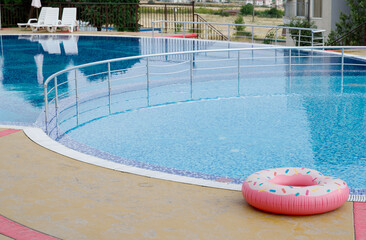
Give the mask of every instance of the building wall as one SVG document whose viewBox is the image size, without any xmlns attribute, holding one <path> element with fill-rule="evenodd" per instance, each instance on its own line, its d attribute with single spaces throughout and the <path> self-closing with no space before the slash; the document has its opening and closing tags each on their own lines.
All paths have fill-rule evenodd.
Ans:
<svg viewBox="0 0 366 240">
<path fill-rule="evenodd" d="M 332 9 L 332 16 L 331 29 L 335 29 L 336 25 L 336 24 L 339 20 L 340 12 L 342 12 L 346 14 L 349 14 L 350 12 L 350 7 L 348 6 L 346 1 L 342 0 L 333 0 L 332 3 L 333 8 Z"/>
<path fill-rule="evenodd" d="M 323 0 L 322 13 L 322 18 L 314 18 L 313 15 L 313 8 L 311 7 L 311 20 L 315 22 L 319 29 L 323 29 L 327 30 L 325 36 L 327 37 L 333 28 L 334 30 L 336 26 L 336 24 L 339 20 L 340 13 L 341 11 L 348 14 L 350 10 L 345 0 Z M 311 0 L 311 6 L 314 6 L 313 5 L 313 0 Z"/>
<path fill-rule="evenodd" d="M 343 0 L 322 0 L 322 17 L 320 18 L 314 18 L 314 10 L 313 8 L 314 4 L 314 0 L 311 0 L 310 3 L 310 20 L 313 21 L 318 28 L 319 29 L 325 29 L 326 31 L 326 35 L 328 35 L 331 29 L 332 12 L 333 5 L 333 1 L 345 1 Z"/>
<path fill-rule="evenodd" d="M 348 14 L 350 10 L 348 6 L 346 0 L 322 0 L 322 14 L 321 18 L 317 18 L 313 17 L 314 15 L 314 10 L 313 8 L 314 4 L 314 0 L 310 0 L 306 0 L 306 5 L 310 1 L 310 20 L 313 21 L 317 25 L 318 29 L 326 29 L 325 35 L 326 39 L 332 29 L 335 29 L 336 24 L 339 20 L 340 13 L 341 11 Z M 286 24 L 288 24 L 292 18 L 297 17 L 296 5 L 301 1 L 294 0 L 287 0 L 285 4 L 286 5 L 285 10 L 285 15 L 282 21 Z M 305 16 L 300 17 L 302 18 L 308 18 L 308 10 L 306 6 Z"/>
</svg>

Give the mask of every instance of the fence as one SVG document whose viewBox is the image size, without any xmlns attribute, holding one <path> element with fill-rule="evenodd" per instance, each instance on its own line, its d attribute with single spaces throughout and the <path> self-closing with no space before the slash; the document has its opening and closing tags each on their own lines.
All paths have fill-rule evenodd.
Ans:
<svg viewBox="0 0 366 240">
<path fill-rule="evenodd" d="M 190 4 L 159 3 L 151 4 L 146 4 L 140 5 L 136 3 L 104 3 L 82 2 L 53 2 L 49 3 L 44 3 L 43 6 L 58 7 L 60 10 L 60 16 L 64 7 L 77 7 L 77 18 L 80 24 L 81 30 L 100 30 L 104 31 L 117 30 L 139 31 L 140 27 L 147 28 L 151 28 L 151 22 L 154 21 L 163 19 L 167 20 L 192 21 L 194 20 L 194 1 Z M 19 23 L 27 22 L 29 17 L 37 17 L 36 11 L 32 11 L 33 9 L 29 4 L 0 4 L 0 26 L 5 27 L 15 27 Z M 167 24 L 167 28 L 172 27 Z"/>
<path fill-rule="evenodd" d="M 153 21 L 153 27 L 152 36 L 155 37 L 154 28 L 162 28 L 160 36 L 175 36 L 177 33 L 183 37 L 193 37 L 201 39 L 222 40 L 259 43 L 279 45 L 280 44 L 284 45 L 307 46 L 324 46 L 324 34 L 325 30 L 279 26 L 252 25 L 244 24 L 217 23 L 201 21 L 192 22 L 174 21 L 166 21 L 163 20 L 159 21 Z M 164 27 L 166 23 L 169 23 L 170 28 Z"/>
<path fill-rule="evenodd" d="M 2 28 L 7 27 L 12 27 L 17 26 L 17 23 L 23 23 L 28 21 L 29 11 L 30 11 L 30 7 L 23 4 L 0 4 L 0 20 L 1 26 Z"/>
<path fill-rule="evenodd" d="M 301 76 L 312 74 L 327 76 L 333 76 L 337 73 L 341 78 L 339 89 L 342 94 L 344 87 L 343 74 L 355 72 L 362 74 L 366 74 L 366 66 L 365 61 L 350 61 L 345 58 L 344 49 L 351 49 L 355 47 L 275 47 L 271 48 L 247 48 L 235 49 L 191 51 L 175 53 L 155 54 L 114 59 L 85 64 L 60 71 L 50 76 L 44 83 L 45 109 L 45 122 L 47 134 L 51 134 L 58 131 L 60 122 L 60 114 L 69 116 L 61 118 L 61 123 L 75 120 L 77 126 L 93 119 L 79 119 L 79 114 L 94 111 L 89 115 L 93 118 L 101 117 L 99 110 L 103 108 L 94 102 L 94 100 L 106 99 L 100 102 L 110 110 L 106 114 L 117 113 L 126 110 L 124 104 L 126 99 L 120 101 L 118 97 L 129 92 L 141 91 L 147 100 L 136 102 L 136 107 L 148 107 L 154 105 L 152 99 L 158 88 L 167 85 L 178 84 L 187 84 L 188 90 L 188 96 L 182 98 L 178 91 L 165 97 L 163 101 L 168 103 L 191 100 L 195 99 L 194 91 L 195 85 L 204 82 L 228 80 L 234 81 L 235 89 L 232 94 L 239 96 L 247 94 L 251 91 L 263 91 L 253 82 L 250 86 L 247 80 L 243 86 L 242 82 L 251 78 L 251 75 L 269 79 L 276 74 L 281 77 L 296 75 Z M 169 56 L 186 55 L 181 61 L 170 61 Z M 329 49 L 341 51 L 341 54 L 318 51 L 322 49 Z M 134 61 L 133 68 L 126 69 L 127 61 Z M 275 92 L 277 88 L 273 86 L 269 89 Z M 355 84 L 347 83 L 351 86 Z"/>
<path fill-rule="evenodd" d="M 140 17 L 139 24 L 144 28 L 152 28 L 152 22 L 157 20 L 174 21 L 194 21 L 195 7 L 195 3 L 194 1 L 190 4 L 161 3 L 147 4 L 142 4 L 139 9 Z M 165 22 L 164 28 L 172 28 L 172 23 Z"/>
</svg>

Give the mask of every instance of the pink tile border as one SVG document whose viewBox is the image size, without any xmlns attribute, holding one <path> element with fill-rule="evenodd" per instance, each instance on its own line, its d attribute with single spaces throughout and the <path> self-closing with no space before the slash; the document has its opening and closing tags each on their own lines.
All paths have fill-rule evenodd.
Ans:
<svg viewBox="0 0 366 240">
<path fill-rule="evenodd" d="M 0 131 L 0 137 L 1 137 L 17 132 L 22 130 L 20 129 L 8 129 L 6 130 Z"/>
<path fill-rule="evenodd" d="M 354 215 L 354 221 L 355 235 L 355 239 L 358 240 L 366 240 L 366 203 L 356 202 L 354 202 L 354 207 L 353 211 Z"/>
<path fill-rule="evenodd" d="M 0 234 L 4 235 L 11 238 L 19 240 L 58 240 L 60 239 L 45 234 L 32 229 L 17 223 L 0 215 Z"/>
</svg>

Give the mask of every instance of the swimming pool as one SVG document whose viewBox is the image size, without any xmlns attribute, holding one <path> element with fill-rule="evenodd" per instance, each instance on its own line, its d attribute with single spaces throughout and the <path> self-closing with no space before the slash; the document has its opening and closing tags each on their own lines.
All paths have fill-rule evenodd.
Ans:
<svg viewBox="0 0 366 240">
<path fill-rule="evenodd" d="M 79 69 L 57 79 L 62 83 L 60 104 L 67 107 L 61 108 L 58 124 L 49 129 L 51 136 L 69 147 L 123 164 L 175 174 L 213 180 L 223 180 L 238 184 L 251 173 L 264 168 L 299 165 L 316 169 L 326 174 L 344 178 L 352 189 L 351 194 L 365 194 L 365 90 L 365 69 L 355 65 L 365 62 L 355 58 L 345 58 L 347 65 L 342 73 L 339 67 L 340 55 L 305 50 L 292 52 L 290 61 L 288 49 L 243 51 L 239 58 L 240 72 L 239 78 L 237 72 L 237 52 L 210 52 L 195 54 L 192 58 L 188 55 L 172 55 L 152 57 L 149 61 L 152 73 L 146 83 L 146 59 L 134 59 L 121 63 L 111 64 L 112 93 L 107 95 L 108 75 L 95 75 L 108 69 L 106 65 L 85 69 Z M 66 67 L 116 57 L 166 52 L 243 47 L 239 44 L 173 39 L 151 39 L 127 38 L 126 48 L 119 49 L 120 38 L 80 37 L 72 42 L 68 36 L 46 38 L 47 44 L 38 40 L 21 39 L 17 36 L 3 37 L 3 43 L 7 42 L 3 57 L 5 64 L 12 58 L 14 64 L 2 66 L 4 93 L 15 99 L 11 105 L 2 100 L 2 122 L 33 123 L 43 107 L 42 82 L 51 74 Z M 75 105 L 73 80 L 75 76 L 87 90 L 78 92 L 84 100 Z M 24 114 L 9 114 L 14 108 L 8 106 L 25 107 Z M 18 70 L 17 65 L 24 64 L 19 59 L 30 62 L 27 67 Z M 17 38 L 22 41 L 21 48 L 11 44 Z M 40 71 L 39 59 L 34 57 L 43 54 L 43 64 Z M 186 71 L 190 63 L 195 72 Z M 23 54 L 15 57 L 17 50 Z"/>
<path fill-rule="evenodd" d="M 54 137 L 65 144 L 88 152 L 98 149 L 94 153 L 107 159 L 129 165 L 171 173 L 213 180 L 222 179 L 238 184 L 253 171 L 284 166 L 301 166 L 317 169 L 327 175 L 333 175 L 345 179 L 351 187 L 354 194 L 362 192 L 366 183 L 364 178 L 366 153 L 365 130 L 365 61 L 354 58 L 346 59 L 347 64 L 342 71 L 339 64 L 342 60 L 340 55 L 314 51 L 281 49 L 256 49 L 238 52 L 215 51 L 187 54 L 179 59 L 169 59 L 171 55 L 137 59 L 136 71 L 119 73 L 118 67 L 111 65 L 110 79 L 114 89 L 121 89 L 108 95 L 106 90 L 93 89 L 95 95 L 78 106 L 72 104 L 59 113 L 59 128 L 50 129 L 51 136 L 60 130 Z M 106 89 L 108 84 L 106 79 L 98 88 Z M 150 72 L 146 78 L 146 67 Z"/>
</svg>

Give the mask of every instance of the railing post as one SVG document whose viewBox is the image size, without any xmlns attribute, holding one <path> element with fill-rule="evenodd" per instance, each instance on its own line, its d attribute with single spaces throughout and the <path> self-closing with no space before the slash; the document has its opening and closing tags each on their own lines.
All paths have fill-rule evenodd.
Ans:
<svg viewBox="0 0 366 240">
<path fill-rule="evenodd" d="M 301 46 L 301 29 L 299 30 L 298 41 L 298 46 Z"/>
<path fill-rule="evenodd" d="M 48 130 L 48 100 L 47 89 L 47 85 L 45 85 L 44 88 L 44 93 L 45 109 L 45 121 L 46 131 L 48 134 L 47 128 Z"/>
<path fill-rule="evenodd" d="M 237 72 L 238 70 L 237 76 L 238 74 L 238 96 L 240 96 L 240 51 L 238 51 L 238 57 L 237 61 L 238 65 Z"/>
<path fill-rule="evenodd" d="M 111 113 L 111 71 L 110 62 L 108 62 L 108 84 L 109 100 L 109 113 Z"/>
<path fill-rule="evenodd" d="M 252 25 L 252 46 L 254 42 L 254 27 Z"/>
<path fill-rule="evenodd" d="M 163 21 L 161 21 L 161 27 L 160 25 L 161 28 L 160 33 L 161 31 L 161 36 L 163 36 L 163 31 L 164 33 L 163 26 Z"/>
<path fill-rule="evenodd" d="M 75 90 L 76 100 L 75 98 L 76 102 L 76 110 L 77 122 L 77 126 L 79 123 L 79 103 L 78 88 L 77 73 L 76 68 L 75 71 Z"/>
<path fill-rule="evenodd" d="M 190 85 L 191 91 L 190 89 L 191 96 L 191 100 L 193 96 L 193 53 L 191 53 L 190 56 Z"/>
<path fill-rule="evenodd" d="M 110 62 L 108 62 L 107 66 L 108 64 L 108 89 L 110 95 L 111 93 L 111 71 Z"/>
<path fill-rule="evenodd" d="M 154 30 L 155 32 L 154 27 L 155 29 L 154 24 L 156 23 L 152 22 L 152 36 L 154 39 Z"/>
<path fill-rule="evenodd" d="M 312 46 L 313 46 L 314 34 L 314 33 L 315 32 L 311 31 L 312 32 L 311 45 Z"/>
<path fill-rule="evenodd" d="M 277 45 L 277 36 L 278 28 L 276 26 L 275 35 L 275 45 Z"/>
<path fill-rule="evenodd" d="M 342 52 L 341 63 L 341 93 L 343 93 L 343 86 L 344 82 L 343 84 L 344 78 L 344 48 L 342 48 Z"/>
<path fill-rule="evenodd" d="M 74 73 L 75 75 L 75 88 L 76 102 L 78 105 L 78 97 L 79 99 L 78 94 L 78 86 L 77 77 L 77 73 L 76 68 Z"/>
<path fill-rule="evenodd" d="M 195 16 L 195 1 L 192 1 L 192 14 L 193 24 L 192 29 L 193 27 L 193 33 L 195 33 L 195 23 L 194 25 L 195 19 L 194 20 Z"/>
<path fill-rule="evenodd" d="M 146 79 L 147 95 L 147 104 L 149 107 L 149 90 L 150 80 L 149 65 L 149 57 L 147 57 L 146 60 Z"/>
<path fill-rule="evenodd" d="M 366 23 L 365 21 L 364 27 L 364 31 L 363 44 L 366 45 Z M 1 21 L 0 19 L 0 23 L 1 25 Z M 0 28 L 1 30 L 1 26 L 0 24 Z"/>
<path fill-rule="evenodd" d="M 105 25 L 106 23 L 106 32 L 108 32 L 108 19 L 109 21 L 108 16 L 108 4 L 105 5 L 106 16 L 106 20 L 105 18 L 106 21 Z"/>
<path fill-rule="evenodd" d="M 183 23 L 183 38 L 185 38 L 185 23 Z"/>
<path fill-rule="evenodd" d="M 230 41 L 230 25 L 228 23 L 228 41 Z"/>
<path fill-rule="evenodd" d="M 55 96 L 55 107 L 56 123 L 58 127 L 58 88 L 57 77 L 55 77 L 54 80 Z"/>
<path fill-rule="evenodd" d="M 291 59 L 292 53 L 292 49 L 289 49 L 289 71 L 291 74 L 292 68 L 292 64 Z"/>
<path fill-rule="evenodd" d="M 164 9 L 165 23 L 165 30 L 167 33 L 167 23 L 168 25 L 167 20 L 167 4 L 164 4 L 165 8 Z"/>
<path fill-rule="evenodd" d="M 205 23 L 205 37 L 206 41 L 208 38 L 207 25 L 207 23 Z"/>
</svg>

